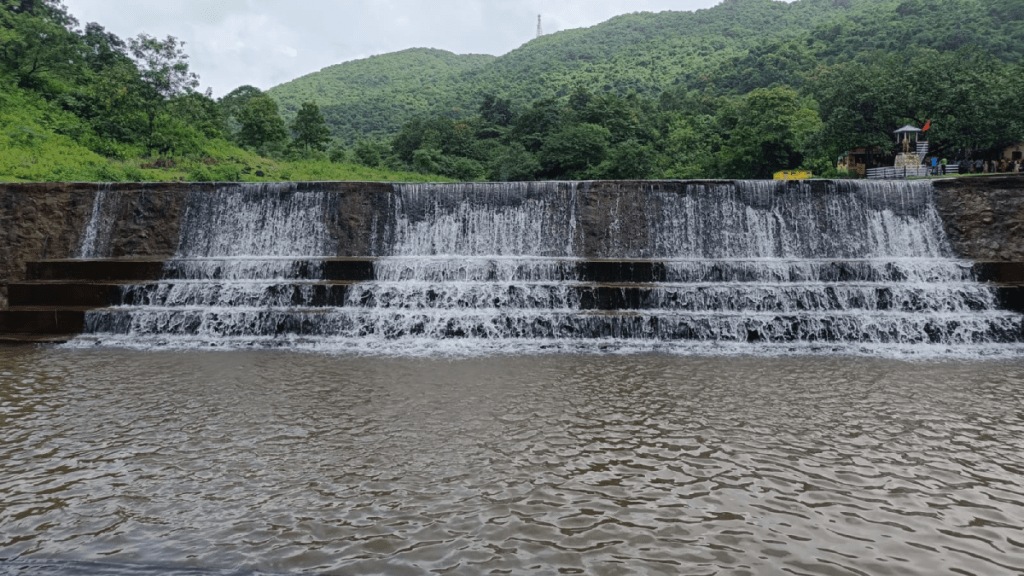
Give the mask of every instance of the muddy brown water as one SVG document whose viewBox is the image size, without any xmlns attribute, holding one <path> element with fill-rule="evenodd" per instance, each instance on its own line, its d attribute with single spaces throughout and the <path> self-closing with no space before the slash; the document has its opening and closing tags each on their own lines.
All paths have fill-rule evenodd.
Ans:
<svg viewBox="0 0 1024 576">
<path fill-rule="evenodd" d="M 785 358 L 560 355 L 436 360 L 315 355 L 284 352 L 149 352 L 41 348 L 0 350 L 0 574 L 222 574 L 279 573 L 386 574 L 1019 574 L 1024 572 L 1024 365 L 1019 360 L 942 362 L 833 357 Z"/>
</svg>

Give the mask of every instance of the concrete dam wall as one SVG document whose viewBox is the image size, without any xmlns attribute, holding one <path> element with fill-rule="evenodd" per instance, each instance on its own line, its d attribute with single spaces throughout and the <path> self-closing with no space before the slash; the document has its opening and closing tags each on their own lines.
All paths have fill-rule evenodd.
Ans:
<svg viewBox="0 0 1024 576">
<path fill-rule="evenodd" d="M 16 331 L 82 332 L 140 340 L 152 336 L 282 345 L 304 339 L 347 338 L 508 341 L 613 339 L 650 341 L 927 343 L 945 345 L 1020 341 L 1021 315 L 999 309 L 1019 309 L 1019 289 L 990 289 L 977 280 L 1019 284 L 1024 251 L 1024 178 L 996 177 L 931 182 L 813 181 L 804 182 L 730 181 L 575 182 L 434 184 L 329 183 L 225 184 L 14 184 L 0 186 L 0 303 L 9 308 L 0 323 Z M 59 300 L 68 308 L 66 318 L 42 313 Z"/>
</svg>

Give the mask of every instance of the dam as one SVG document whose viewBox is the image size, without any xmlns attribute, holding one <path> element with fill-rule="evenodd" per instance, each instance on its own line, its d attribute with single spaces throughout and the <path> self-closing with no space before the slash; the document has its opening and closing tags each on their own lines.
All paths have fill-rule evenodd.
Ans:
<svg viewBox="0 0 1024 576">
<path fill-rule="evenodd" d="M 0 314 L 8 340 L 67 341 L 76 346 L 278 348 L 407 354 L 601 350 L 694 353 L 1014 354 L 1024 338 L 1019 281 L 1023 280 L 1020 262 L 971 259 L 964 250 L 1014 256 L 1014 240 L 951 239 L 948 229 L 963 230 L 966 214 L 943 213 L 942 193 L 932 182 L 809 181 L 668 181 L 664 182 L 567 182 L 447 184 L 294 183 L 155 186 L 97 186 L 73 199 L 76 214 L 60 213 L 65 250 L 44 246 L 44 258 L 19 256 L 24 273 L 7 264 L 9 309 Z"/>
<path fill-rule="evenodd" d="M 298 574 L 780 574 L 1016 575 L 1024 572 L 1024 430 L 1020 284 L 1024 283 L 1024 180 L 995 177 L 928 182 L 555 182 L 488 184 L 283 183 L 279 184 L 17 184 L 0 187 L 0 343 L 0 383 L 0 574 L 164 576 Z"/>
</svg>

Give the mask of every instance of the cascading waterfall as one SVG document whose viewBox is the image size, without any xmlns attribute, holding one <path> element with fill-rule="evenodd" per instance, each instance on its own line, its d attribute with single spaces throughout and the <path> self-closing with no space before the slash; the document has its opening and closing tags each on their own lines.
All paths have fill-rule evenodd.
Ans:
<svg viewBox="0 0 1024 576">
<path fill-rule="evenodd" d="M 953 259 L 928 183 L 842 181 L 803 184 L 757 181 L 684 183 L 668 189 L 621 182 L 621 194 L 591 189 L 591 183 L 397 184 L 373 219 L 371 244 L 384 253 L 372 261 L 372 278 L 337 280 L 325 271 L 341 248 L 329 225 L 340 208 L 335 194 L 291 185 L 249 185 L 191 196 L 182 227 L 178 255 L 167 263 L 162 281 L 124 287 L 121 305 L 88 314 L 86 340 L 135 345 L 234 346 L 286 346 L 379 353 L 504 352 L 540 350 L 798 353 L 813 351 L 856 353 L 964 353 L 1021 341 L 1022 315 L 999 310 L 993 290 L 974 280 L 971 264 Z"/>
<path fill-rule="evenodd" d="M 331 210 L 333 198 L 321 190 L 299 190 L 295 183 L 235 185 L 212 192 L 196 190 L 189 193 L 176 256 L 164 265 L 164 279 L 155 283 L 123 286 L 120 307 L 88 314 L 86 323 L 87 332 L 122 334 L 134 337 L 193 334 L 204 337 L 197 344 L 214 344 L 219 337 L 234 334 L 266 335 L 266 317 L 285 314 L 283 310 L 341 304 L 341 292 L 319 284 L 322 259 L 336 252 L 336 243 L 329 235 L 324 215 Z"/>
<path fill-rule="evenodd" d="M 577 291 L 573 289 L 577 221 L 575 208 L 578 183 L 505 183 L 460 185 L 400 185 L 396 187 L 391 255 L 374 262 L 375 281 L 353 287 L 347 300 L 351 308 L 360 310 L 360 335 L 438 339 L 457 337 L 491 338 L 530 337 L 534 327 L 552 325 L 555 315 L 567 316 L 580 305 Z"/>
<path fill-rule="evenodd" d="M 91 259 L 109 256 L 109 241 L 112 234 L 112 229 L 115 219 L 109 212 L 113 203 L 111 198 L 113 194 L 108 185 L 102 185 L 97 191 L 93 204 L 91 215 L 81 242 L 78 258 Z"/>
<path fill-rule="evenodd" d="M 636 256 L 676 259 L 842 259 L 948 258 L 951 254 L 939 216 L 932 201 L 932 188 L 929 182 L 834 181 L 826 194 L 808 185 L 793 185 L 772 181 L 744 181 L 693 185 L 685 194 L 655 193 L 644 211 L 647 226 L 651 231 L 651 241 L 644 254 L 617 254 L 624 257 Z"/>
</svg>

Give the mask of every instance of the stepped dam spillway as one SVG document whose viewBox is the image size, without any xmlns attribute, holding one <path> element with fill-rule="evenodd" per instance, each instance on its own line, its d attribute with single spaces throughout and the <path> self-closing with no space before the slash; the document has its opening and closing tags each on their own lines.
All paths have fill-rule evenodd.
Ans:
<svg viewBox="0 0 1024 576">
<path fill-rule="evenodd" d="M 1014 205 L 1016 180 L 1003 178 L 971 190 L 944 191 L 930 182 L 811 181 L 573 182 L 437 184 L 282 183 L 160 187 L 97 186 L 62 214 L 63 248 L 47 244 L 39 253 L 19 256 L 25 272 L 8 284 L 7 332 L 49 334 L 77 333 L 71 344 L 143 347 L 284 347 L 343 352 L 412 354 L 606 350 L 717 353 L 1017 354 L 1024 337 L 1017 238 L 991 239 L 1007 223 L 991 209 Z M 988 211 L 975 211 L 980 197 L 990 200 Z"/>
</svg>

